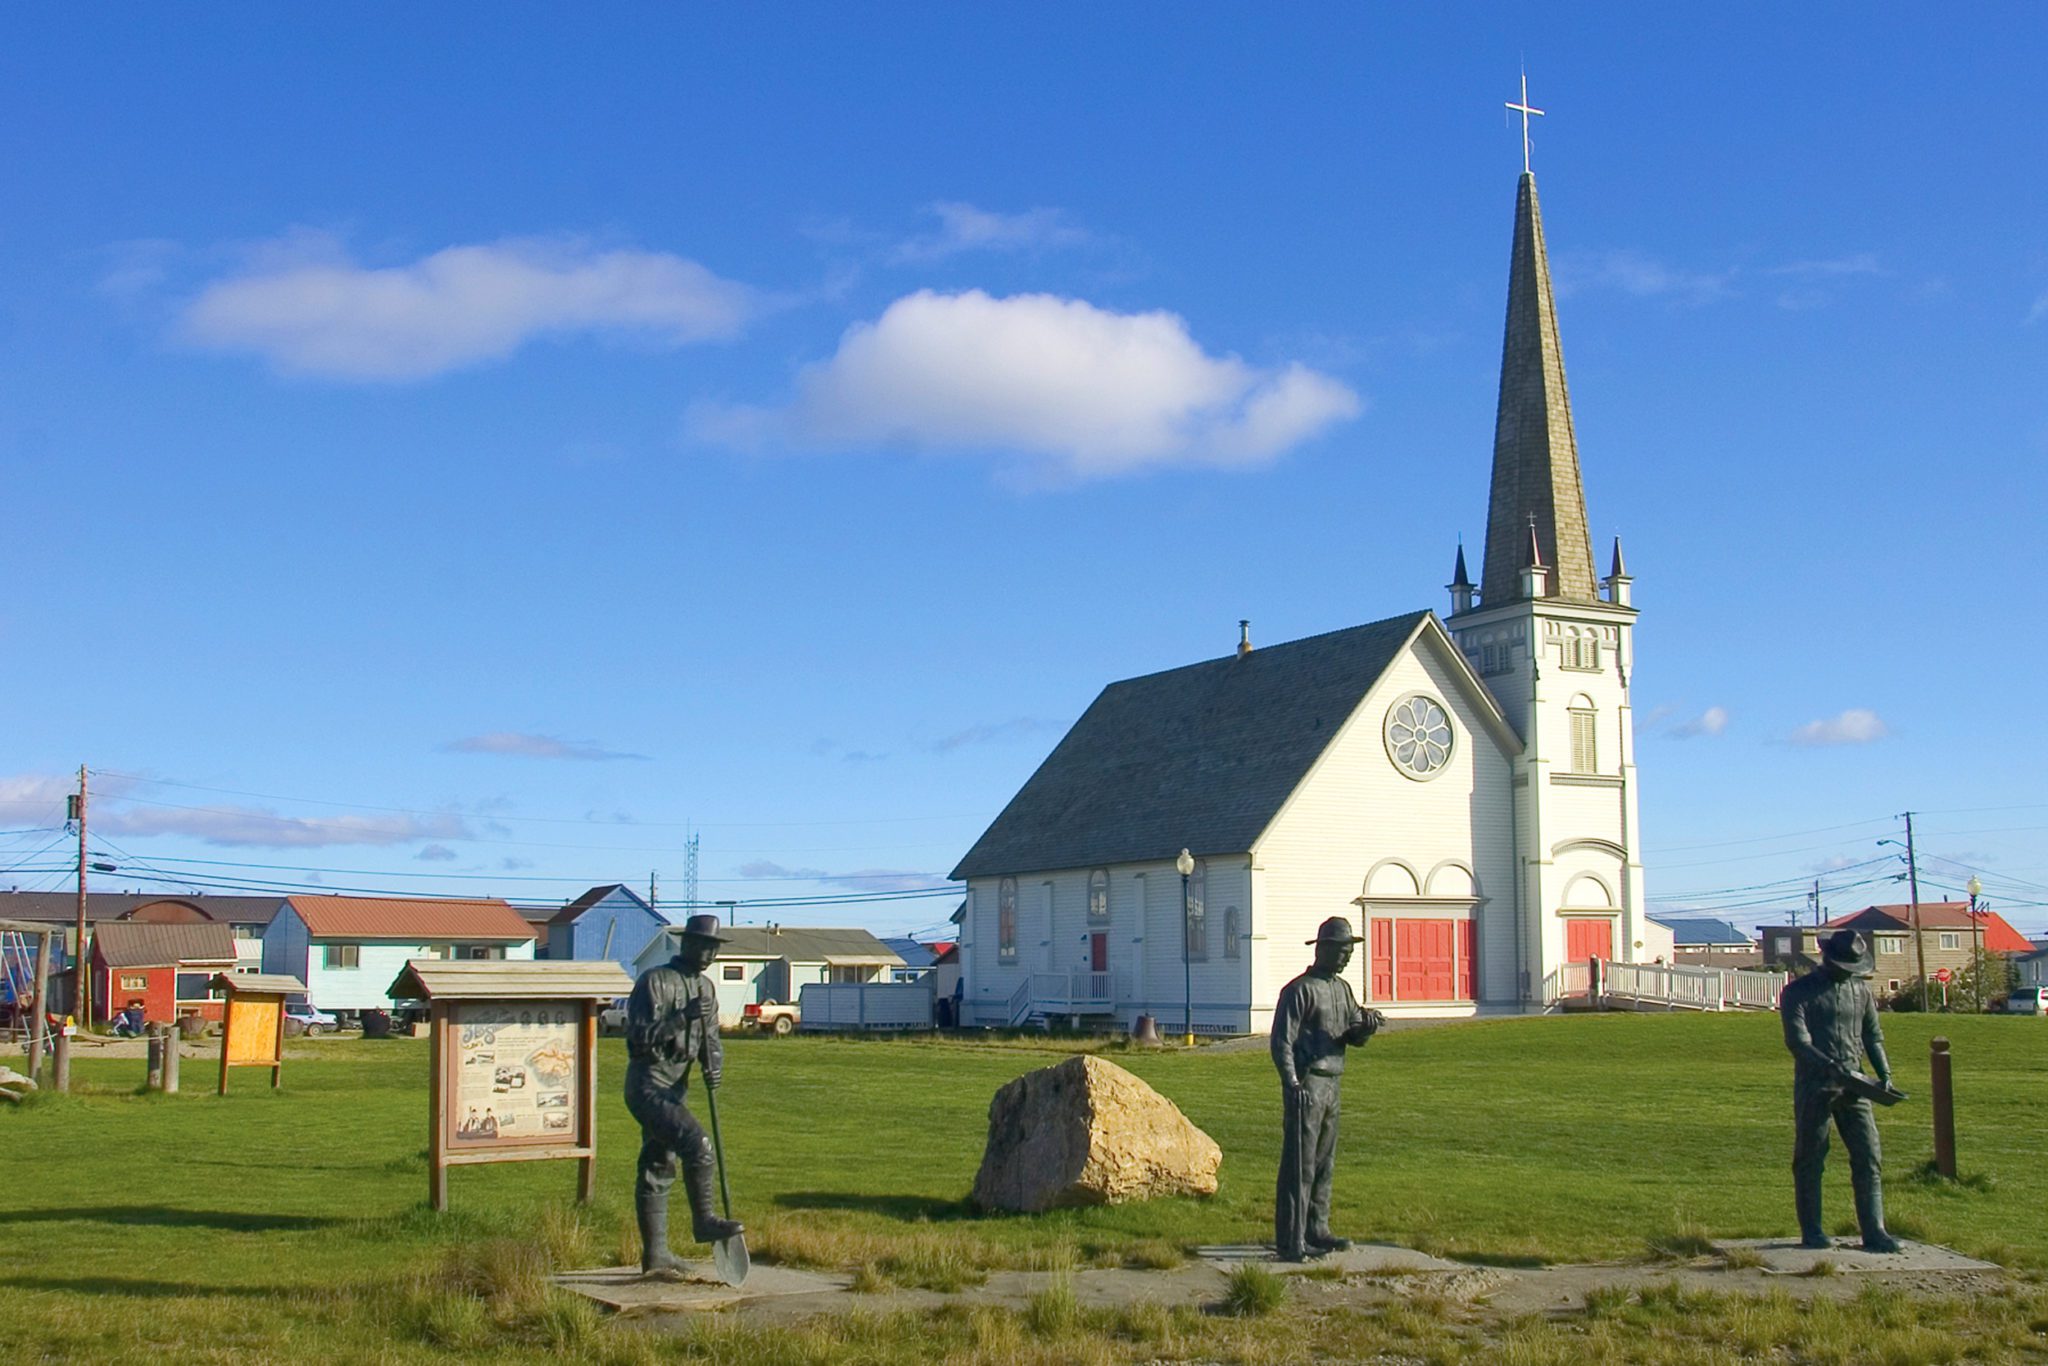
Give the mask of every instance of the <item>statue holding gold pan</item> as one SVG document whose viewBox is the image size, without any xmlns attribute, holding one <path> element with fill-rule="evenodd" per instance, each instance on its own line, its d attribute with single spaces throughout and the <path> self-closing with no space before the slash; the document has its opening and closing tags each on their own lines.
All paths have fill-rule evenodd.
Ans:
<svg viewBox="0 0 2048 1366">
<path fill-rule="evenodd" d="M 1822 1179 L 1833 1124 L 1848 1150 L 1857 1217 L 1864 1250 L 1882 1253 L 1898 1252 L 1901 1246 L 1884 1228 L 1880 1143 L 1870 1102 L 1892 1105 L 1906 1097 L 1893 1086 L 1874 999 L 1867 980 L 1875 970 L 1869 945 L 1853 930 L 1839 930 L 1821 941 L 1821 966 L 1787 985 L 1780 995 L 1780 1009 L 1785 1042 L 1795 1061 L 1793 1182 L 1802 1246 L 1817 1249 L 1833 1246 L 1822 1224 Z"/>
<path fill-rule="evenodd" d="M 635 1207 L 642 1244 L 642 1273 L 678 1272 L 684 1269 L 667 1244 L 668 1195 L 680 1168 L 690 1202 L 693 1238 L 714 1245 L 722 1276 L 731 1250 L 742 1264 L 737 1273 L 744 1277 L 743 1225 L 719 1214 L 714 1204 L 714 1181 L 722 1177 L 722 1153 L 684 1104 L 691 1066 L 699 1062 L 715 1134 L 717 1121 L 714 1093 L 721 1082 L 722 1063 L 716 986 L 706 972 L 723 942 L 717 915 L 692 915 L 684 926 L 674 958 L 640 976 L 629 998 L 627 1017 L 628 1067 L 625 1080 L 625 1104 L 644 1134 L 635 1184 Z"/>
<path fill-rule="evenodd" d="M 1282 988 L 1275 1010 L 1270 1042 L 1272 1057 L 1282 1083 L 1284 1127 L 1282 1156 L 1276 1191 L 1276 1254 L 1280 1260 L 1294 1262 L 1350 1248 L 1349 1241 L 1334 1235 L 1328 1225 L 1346 1046 L 1363 1045 L 1386 1023 L 1378 1010 L 1361 1010 L 1343 973 L 1359 940 L 1345 916 L 1326 919 L 1312 943 L 1315 950 L 1313 966 Z"/>
</svg>

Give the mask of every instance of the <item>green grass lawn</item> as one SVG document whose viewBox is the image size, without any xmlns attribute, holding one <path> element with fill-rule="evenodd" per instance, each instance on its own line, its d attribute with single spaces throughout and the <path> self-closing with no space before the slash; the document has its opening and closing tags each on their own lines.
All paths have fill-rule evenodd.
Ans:
<svg viewBox="0 0 2048 1366">
<path fill-rule="evenodd" d="M 608 1039 L 600 1052 L 600 1202 L 575 1213 L 572 1164 L 522 1163 L 454 1169 L 449 1215 L 425 1210 L 426 1045 L 399 1040 L 295 1043 L 277 1094 L 258 1070 L 238 1071 L 227 1099 L 211 1095 L 211 1068 L 188 1059 L 183 1096 L 135 1096 L 143 1062 L 78 1060 L 79 1093 L 0 1112 L 0 1359 L 309 1357 L 404 1360 L 466 1350 L 513 1356 L 651 1351 L 641 1336 L 595 1333 L 588 1311 L 537 1288 L 548 1264 L 606 1264 L 637 1256 L 628 1198 L 638 1134 L 616 1097 L 623 1049 Z M 1390 1034 L 1353 1057 L 1336 1191 L 1339 1232 L 1477 1259 L 1567 1261 L 1641 1256 L 1650 1239 L 1693 1228 L 1730 1236 L 1789 1233 L 1789 1065 L 1772 1016 L 1620 1015 L 1469 1023 Z M 1182 1107 L 1225 1152 L 1219 1196 L 1031 1217 L 976 1218 L 961 1203 L 979 1163 L 990 1095 L 1009 1078 L 1059 1059 L 1054 1047 L 805 1039 L 733 1041 L 721 1097 L 736 1208 L 760 1257 L 863 1268 L 900 1283 L 946 1283 L 964 1266 L 1170 1261 L 1178 1247 L 1269 1238 L 1279 1099 L 1263 1052 L 1111 1053 Z M 2048 1268 L 2048 1168 L 2040 1114 L 2048 1080 L 2048 1029 L 2032 1019 L 1887 1016 L 1896 1075 L 1914 1101 L 1881 1114 L 1895 1228 L 2022 1267 Z M 1954 1041 L 1963 1186 L 1912 1177 L 1931 1155 L 1926 1041 L 1939 1031 Z M 1850 1216 L 1846 1162 L 1830 1165 L 1830 1222 Z M 691 1351 L 718 1358 L 716 1342 L 699 1334 Z"/>
</svg>

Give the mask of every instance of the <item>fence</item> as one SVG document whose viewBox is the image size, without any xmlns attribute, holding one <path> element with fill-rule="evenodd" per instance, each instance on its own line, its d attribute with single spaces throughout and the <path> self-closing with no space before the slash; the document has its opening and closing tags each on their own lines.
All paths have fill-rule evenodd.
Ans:
<svg viewBox="0 0 2048 1366">
<path fill-rule="evenodd" d="M 801 987 L 799 999 L 799 1029 L 807 1031 L 844 1030 L 928 1030 L 934 1027 L 932 986 L 927 982 L 908 983 L 808 984 Z"/>
<path fill-rule="evenodd" d="M 1543 985 L 1543 1004 L 1553 1007 L 1568 999 L 1615 1000 L 1641 1005 L 1660 1005 L 1666 1008 L 1717 1011 L 1733 1008 L 1774 1010 L 1786 979 L 1781 973 L 1736 969 L 1601 961 L 1595 962 L 1568 962 L 1546 975 Z"/>
</svg>

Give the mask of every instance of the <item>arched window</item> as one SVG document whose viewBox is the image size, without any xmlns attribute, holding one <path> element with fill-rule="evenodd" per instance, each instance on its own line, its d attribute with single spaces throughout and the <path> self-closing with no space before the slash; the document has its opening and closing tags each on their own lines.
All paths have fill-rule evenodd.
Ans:
<svg viewBox="0 0 2048 1366">
<path fill-rule="evenodd" d="M 1208 955 L 1205 902 L 1206 888 L 1206 860 L 1197 859 L 1188 882 L 1187 927 L 1187 950 L 1190 961 L 1206 961 Z"/>
<path fill-rule="evenodd" d="M 1087 916 L 1090 924 L 1099 924 L 1109 921 L 1109 876 L 1106 869 L 1098 869 L 1090 874 L 1088 887 Z"/>
<path fill-rule="evenodd" d="M 1001 962 L 1014 962 L 1016 958 L 1016 881 L 1014 877 L 1005 877 L 1000 880 L 998 899 L 998 957 Z"/>
<path fill-rule="evenodd" d="M 1582 694 L 1574 698 L 1568 710 L 1570 729 L 1570 759 L 1572 772 L 1582 774 L 1598 773 L 1598 757 L 1596 723 L 1596 713 L 1590 700 Z"/>
<path fill-rule="evenodd" d="M 1225 959 L 1236 959 L 1241 956 L 1242 922 L 1242 915 L 1239 907 L 1231 906 L 1226 909 L 1223 925 L 1224 940 L 1223 949 Z"/>
</svg>

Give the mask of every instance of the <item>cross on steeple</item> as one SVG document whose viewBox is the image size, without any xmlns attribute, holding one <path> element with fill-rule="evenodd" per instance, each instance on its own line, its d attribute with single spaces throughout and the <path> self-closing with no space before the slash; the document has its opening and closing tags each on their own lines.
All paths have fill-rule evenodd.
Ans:
<svg viewBox="0 0 2048 1366">
<path fill-rule="evenodd" d="M 1524 174 L 1531 174 L 1530 152 L 1529 119 L 1531 115 L 1542 116 L 1544 111 L 1530 106 L 1528 102 L 1526 72 L 1524 70 L 1521 76 L 1521 102 L 1506 102 L 1505 106 L 1508 110 L 1521 112 L 1522 118 L 1522 139 L 1524 155 Z"/>
</svg>

